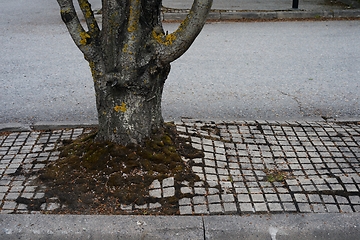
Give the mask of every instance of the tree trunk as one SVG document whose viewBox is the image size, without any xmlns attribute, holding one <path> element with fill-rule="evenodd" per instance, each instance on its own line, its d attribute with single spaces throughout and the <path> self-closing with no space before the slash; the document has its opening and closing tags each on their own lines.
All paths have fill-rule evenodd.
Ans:
<svg viewBox="0 0 360 240">
<path fill-rule="evenodd" d="M 162 26 L 160 14 L 161 13 L 162 0 L 102 0 L 102 29 L 99 28 L 88 0 L 78 0 L 81 9 L 86 21 L 87 29 L 83 29 L 76 12 L 72 0 L 57 0 L 61 8 L 61 15 L 75 43 L 83 53 L 90 66 L 94 80 L 99 123 L 99 131 L 97 135 L 97 141 L 109 141 L 125 145 L 131 143 L 140 144 L 154 132 L 162 128 L 163 122 L 161 111 L 161 102 L 163 87 L 170 70 L 170 63 L 182 55 L 190 46 L 202 29 L 213 0 L 194 0 L 193 6 L 186 18 L 175 32 L 170 34 L 165 34 Z"/>
<path fill-rule="evenodd" d="M 115 86 L 116 83 L 108 80 L 106 86 L 100 87 L 96 86 L 98 116 L 99 124 L 99 130 L 97 136 L 97 140 L 102 141 L 108 141 L 120 143 L 133 143 L 138 144 L 142 142 L 144 138 L 151 136 L 152 133 L 160 130 L 163 125 L 163 121 L 161 111 L 161 101 L 164 84 L 170 69 L 169 65 L 160 70 L 162 71 L 151 74 L 151 67 L 141 70 L 146 77 L 137 77 L 129 82 L 142 82 L 135 86 Z M 99 81 L 104 83 L 104 80 Z"/>
</svg>

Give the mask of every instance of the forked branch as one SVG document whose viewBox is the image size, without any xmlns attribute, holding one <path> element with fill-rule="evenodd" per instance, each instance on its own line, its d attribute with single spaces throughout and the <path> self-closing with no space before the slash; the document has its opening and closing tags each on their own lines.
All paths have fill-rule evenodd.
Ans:
<svg viewBox="0 0 360 240">
<path fill-rule="evenodd" d="M 168 35 L 160 34 L 153 32 L 153 36 L 157 41 L 160 45 L 160 52 L 162 53 L 160 57 L 161 61 L 169 63 L 175 60 L 185 53 L 194 41 L 202 29 L 206 21 L 208 13 L 211 9 L 212 4 L 213 0 L 194 0 L 191 10 L 187 16 L 180 25 L 176 31 Z"/>
<path fill-rule="evenodd" d="M 97 24 L 92 12 L 90 5 L 87 0 L 79 0 L 79 3 L 82 5 L 81 8 L 84 13 L 89 29 L 89 31 L 87 31 L 83 28 L 81 24 L 73 3 L 73 0 L 57 0 L 60 7 L 60 11 L 62 19 L 66 25 L 67 28 L 73 40 L 78 47 L 83 53 L 86 59 L 91 61 L 95 61 L 99 57 L 99 53 L 95 43 L 99 35 L 100 31 Z"/>
</svg>

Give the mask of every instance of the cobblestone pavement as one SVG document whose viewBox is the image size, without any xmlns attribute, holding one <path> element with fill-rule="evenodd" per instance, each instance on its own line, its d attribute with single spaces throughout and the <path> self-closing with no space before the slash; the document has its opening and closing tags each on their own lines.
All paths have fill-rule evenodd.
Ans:
<svg viewBox="0 0 360 240">
<path fill-rule="evenodd" d="M 338 123 L 334 122 L 285 122 L 253 121 L 227 122 L 206 122 L 189 119 L 185 119 L 176 124 L 179 134 L 186 139 L 196 148 L 204 151 L 204 157 L 194 159 L 192 169 L 202 179 L 192 187 L 187 181 L 177 186 L 172 177 L 161 181 L 155 180 L 149 188 L 149 195 L 156 198 L 174 197 L 176 190 L 185 194 L 190 193 L 193 197 L 179 199 L 179 211 L 181 215 L 204 214 L 232 214 L 310 212 L 322 213 L 331 212 L 360 212 L 360 127 L 359 122 Z M 47 163 L 57 160 L 59 153 L 55 149 L 59 140 L 75 138 L 85 132 L 85 127 L 62 130 L 0 133 L 0 213 L 38 213 L 42 210 L 51 210 L 61 207 L 56 199 L 45 199 L 44 188 L 35 181 L 36 171 L 44 167 Z M 161 207 L 160 203 L 141 206 L 120 206 L 125 210 L 156 208 Z"/>
</svg>

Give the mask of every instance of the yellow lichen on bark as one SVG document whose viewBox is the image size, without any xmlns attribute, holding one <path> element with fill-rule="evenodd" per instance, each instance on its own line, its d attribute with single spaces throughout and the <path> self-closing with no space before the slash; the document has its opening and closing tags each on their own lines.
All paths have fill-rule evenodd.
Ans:
<svg viewBox="0 0 360 240">
<path fill-rule="evenodd" d="M 81 37 L 80 42 L 81 45 L 86 45 L 87 43 L 87 39 L 91 38 L 91 37 L 87 32 L 83 31 L 81 32 L 80 33 L 80 39 Z"/>
<path fill-rule="evenodd" d="M 119 112 L 120 112 L 120 111 L 124 113 L 125 112 L 127 111 L 127 108 L 125 103 L 123 101 L 121 105 L 122 106 L 117 105 L 114 107 L 114 111 Z"/>
<path fill-rule="evenodd" d="M 130 7 L 130 12 L 129 21 L 128 32 L 133 32 L 137 30 L 138 26 L 138 19 L 140 12 L 136 10 L 135 11 L 131 5 Z"/>
<path fill-rule="evenodd" d="M 167 46 L 173 44 L 173 43 L 176 39 L 176 35 L 174 33 L 166 35 L 162 34 L 159 34 L 154 31 L 152 31 L 152 35 L 155 40 L 159 43 Z"/>
<path fill-rule="evenodd" d="M 92 16 L 92 13 L 91 8 L 88 2 L 84 0 L 81 0 L 79 1 L 81 9 L 85 9 L 85 17 L 88 18 Z"/>
</svg>

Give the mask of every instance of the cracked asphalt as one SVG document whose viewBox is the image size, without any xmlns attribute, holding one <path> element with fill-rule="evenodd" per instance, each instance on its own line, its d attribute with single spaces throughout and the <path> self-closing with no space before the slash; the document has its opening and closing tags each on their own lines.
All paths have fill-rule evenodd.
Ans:
<svg viewBox="0 0 360 240">
<path fill-rule="evenodd" d="M 355 118 L 360 116 L 359 94 L 360 90 L 359 74 L 360 64 L 358 57 L 360 53 L 360 21 L 301 21 L 295 22 L 212 23 L 206 25 L 203 31 L 188 52 L 172 64 L 172 69 L 165 86 L 163 98 L 163 115 L 166 120 L 180 120 L 182 116 L 207 120 L 239 120 L 243 119 L 292 120 L 330 118 Z M 4 33 L 0 37 L 0 62 L 2 66 L 0 73 L 0 101 L 2 105 L 0 109 L 0 123 L 19 122 L 29 124 L 40 121 L 96 121 L 97 117 L 93 84 L 88 65 L 80 52 L 75 46 L 59 16 L 57 3 L 43 0 L 36 0 L 27 6 L 28 10 L 19 14 L 19 9 L 23 8 L 19 2 L 5 2 L 0 10 L 0 15 L 6 16 L 0 19 L 0 30 Z M 165 28 L 170 31 L 175 29 L 176 24 L 166 24 Z"/>
</svg>

